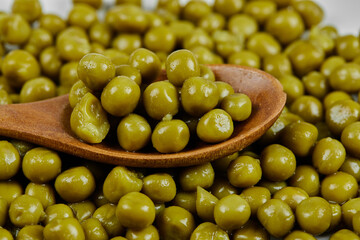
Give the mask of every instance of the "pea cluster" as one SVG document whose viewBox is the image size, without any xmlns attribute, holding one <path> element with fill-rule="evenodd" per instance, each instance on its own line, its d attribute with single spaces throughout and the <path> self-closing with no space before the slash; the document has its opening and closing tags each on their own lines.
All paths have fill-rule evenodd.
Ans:
<svg viewBox="0 0 360 240">
<path fill-rule="evenodd" d="M 89 143 L 101 143 L 111 129 L 107 114 L 111 115 L 117 124 L 117 138 L 121 147 L 128 151 L 138 151 L 147 146 L 151 139 L 152 145 L 158 152 L 163 153 L 179 152 L 187 146 L 190 139 L 190 131 L 189 126 L 195 126 L 191 132 L 204 142 L 213 143 L 224 141 L 232 135 L 234 127 L 233 121 L 245 121 L 251 114 L 251 100 L 245 94 L 235 93 L 231 85 L 225 82 L 215 81 L 215 76 L 211 69 L 204 65 L 199 65 L 194 54 L 190 50 L 183 49 L 172 52 L 167 58 L 165 64 L 166 68 L 167 80 L 156 81 L 161 73 L 161 61 L 155 53 L 145 48 L 140 48 L 131 53 L 129 60 L 129 65 L 120 65 L 116 67 L 109 58 L 101 54 L 95 53 L 86 54 L 79 62 L 77 70 L 80 80 L 74 84 L 70 91 L 69 99 L 73 109 L 70 120 L 70 126 L 77 136 Z M 147 118 L 154 122 L 155 127 L 151 127 Z M 177 115 L 181 119 L 172 119 Z"/>
<path fill-rule="evenodd" d="M 182 7 L 177 0 L 159 0 L 157 8 L 152 12 L 141 10 L 139 0 L 119 0 L 105 12 L 100 9 L 102 0 L 73 0 L 74 5 L 67 19 L 42 12 L 39 0 L 14 0 L 11 13 L 0 13 L 0 104 L 38 101 L 67 93 L 75 116 L 70 120 L 79 123 L 83 113 L 94 117 L 86 124 L 75 124 L 86 137 L 92 134 L 91 142 L 114 124 L 121 133 L 118 141 L 123 148 L 133 151 L 143 143 L 144 136 L 138 132 L 134 142 L 126 133 L 127 124 L 137 122 L 140 128 L 153 127 L 162 122 L 165 115 L 180 116 L 190 132 L 202 127 L 200 121 L 191 121 L 221 108 L 230 113 L 223 105 L 224 100 L 233 95 L 230 87 L 223 83 L 215 81 L 212 72 L 203 64 L 222 63 L 239 64 L 259 68 L 278 78 L 287 94 L 287 103 L 281 115 L 270 129 L 256 142 L 248 148 L 212 162 L 190 167 L 165 169 L 145 169 L 99 164 L 13 139 L 0 138 L 0 239 L 16 239 L 74 240 L 169 239 L 259 239 L 282 238 L 286 240 L 311 239 L 323 234 L 328 235 L 331 240 L 344 239 L 360 239 L 360 203 L 358 182 L 360 178 L 360 107 L 358 97 L 360 90 L 360 47 L 359 36 L 350 35 L 340 36 L 334 27 L 321 25 L 323 10 L 311 0 L 215 0 L 212 7 L 201 1 L 191 1 Z M 218 98 L 225 97 L 219 107 L 219 98 L 212 110 L 204 105 L 192 107 L 201 100 L 191 98 L 189 91 L 182 90 L 190 85 L 196 88 L 206 87 L 218 90 Z M 172 104 L 163 101 L 155 109 L 151 95 L 160 88 L 169 96 L 178 95 L 178 114 Z M 133 93 L 120 108 L 114 107 L 112 92 L 117 90 L 118 83 L 125 86 Z M 195 67 L 176 68 L 175 61 L 193 62 Z M 166 71 L 168 80 L 152 83 L 162 71 Z M 142 118 L 145 114 L 151 117 L 147 122 Z M 201 131 L 206 135 L 209 129 L 205 126 Z M 102 11 L 104 19 L 100 19 L 97 11 Z M 126 98 L 126 92 L 115 97 Z M 111 114 L 102 114 L 103 109 Z"/>
</svg>

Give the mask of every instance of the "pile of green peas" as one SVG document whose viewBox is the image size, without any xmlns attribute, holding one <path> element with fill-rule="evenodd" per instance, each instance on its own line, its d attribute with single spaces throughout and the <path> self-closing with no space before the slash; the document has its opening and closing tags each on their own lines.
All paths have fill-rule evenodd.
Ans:
<svg viewBox="0 0 360 240">
<path fill-rule="evenodd" d="M 98 53 L 87 53 L 79 62 L 77 72 L 80 79 L 71 87 L 69 96 L 70 104 L 73 108 L 70 119 L 70 127 L 78 137 L 89 143 L 101 143 L 112 130 L 107 115 L 110 114 L 117 126 L 117 138 L 120 145 L 125 151 L 139 151 L 148 145 L 151 139 L 152 146 L 160 153 L 170 153 L 182 151 L 188 144 L 190 139 L 190 131 L 189 126 L 197 126 L 191 131 L 202 141 L 209 143 L 215 143 L 223 141 L 231 137 L 234 127 L 233 121 L 245 121 L 251 114 L 252 106 L 250 98 L 242 93 L 235 93 L 231 85 L 225 82 L 215 81 L 215 76 L 211 69 L 205 65 L 199 65 L 194 54 L 185 48 L 172 52 L 165 61 L 167 80 L 156 81 L 161 72 L 161 61 L 155 53 L 145 48 L 139 48 L 131 53 L 129 59 L 129 65 L 114 66 L 110 58 Z M 154 122 L 155 127 L 151 127 L 147 118 Z M 178 116 L 177 120 L 172 118 Z M 143 79 L 146 83 L 142 84 Z"/>
<path fill-rule="evenodd" d="M 90 56 L 106 56 L 114 66 L 116 76 L 129 76 L 137 85 L 138 75 L 144 83 L 157 73 L 146 74 L 128 62 L 135 51 L 146 51 L 159 60 L 159 64 L 164 70 L 170 55 L 178 49 L 188 49 L 199 64 L 224 63 L 238 64 L 260 68 L 278 78 L 287 94 L 287 104 L 278 120 L 260 139 L 248 148 L 212 162 L 190 167 L 164 169 L 130 168 L 96 163 L 13 139 L 0 138 L 0 239 L 52 239 L 110 239 L 114 240 L 129 239 L 259 239 L 282 238 L 286 240 L 313 239 L 324 234 L 331 239 L 360 239 L 360 199 L 358 193 L 360 174 L 360 106 L 358 102 L 360 87 L 360 45 L 358 36 L 350 35 L 340 36 L 334 27 L 321 25 L 323 10 L 311 0 L 215 0 L 213 7 L 201 1 L 191 1 L 182 7 L 177 0 L 159 0 L 156 10 L 149 12 L 141 10 L 139 0 L 120 0 L 106 12 L 104 21 L 98 18 L 97 10 L 102 4 L 102 0 L 73 0 L 74 6 L 66 19 L 42 12 L 39 0 L 14 0 L 11 13 L 0 13 L 0 103 L 5 104 L 38 101 L 74 91 L 73 107 L 76 108 L 77 96 L 85 96 L 86 78 L 79 75 L 83 60 Z M 308 36 L 301 38 L 306 31 Z"/>
</svg>

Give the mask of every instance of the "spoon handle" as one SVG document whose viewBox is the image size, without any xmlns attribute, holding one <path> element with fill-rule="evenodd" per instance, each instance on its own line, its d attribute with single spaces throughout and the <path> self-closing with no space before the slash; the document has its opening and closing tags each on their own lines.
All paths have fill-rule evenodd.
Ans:
<svg viewBox="0 0 360 240">
<path fill-rule="evenodd" d="M 0 105 L 0 136 L 4 136 L 26 141 L 48 147 L 58 149 L 60 145 L 69 141 L 69 135 L 64 133 L 64 115 L 67 111 L 71 111 L 68 100 L 68 95 L 58 97 L 38 102 L 20 104 Z"/>
</svg>

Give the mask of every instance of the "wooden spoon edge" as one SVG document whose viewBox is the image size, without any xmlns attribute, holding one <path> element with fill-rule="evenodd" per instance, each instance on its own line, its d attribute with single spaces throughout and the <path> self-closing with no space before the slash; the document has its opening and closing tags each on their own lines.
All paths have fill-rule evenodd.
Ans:
<svg viewBox="0 0 360 240">
<path fill-rule="evenodd" d="M 241 150 L 260 138 L 266 131 L 274 123 L 281 113 L 286 101 L 286 95 L 283 91 L 282 86 L 278 80 L 272 76 L 260 70 L 248 67 L 236 65 L 209 65 L 215 73 L 217 78 L 224 78 L 223 71 L 225 67 L 233 70 L 235 75 L 239 69 L 241 73 L 245 72 L 254 76 L 261 76 L 261 81 L 265 81 L 272 89 L 273 96 L 277 96 L 277 99 L 267 98 L 271 104 L 266 106 L 258 106 L 258 114 L 272 113 L 264 118 L 260 125 L 255 125 L 239 136 L 233 136 L 226 141 L 215 144 L 205 144 L 203 148 L 192 149 L 176 153 L 166 154 L 156 153 L 128 152 L 118 148 L 114 149 L 104 144 L 89 145 L 88 152 L 77 149 L 71 150 L 72 152 L 87 159 L 118 165 L 123 165 L 135 167 L 170 167 L 196 165 L 217 159 Z M 243 123 L 236 123 L 237 126 L 247 125 L 252 121 L 254 116 L 251 116 L 250 119 Z M 92 147 L 96 147 L 96 151 L 92 151 Z M 255 88 L 259 88 L 256 83 L 254 83 Z M 259 91 L 259 95 L 263 94 Z M 62 150 L 67 152 L 67 149 Z M 252 98 L 250 93 L 250 98 Z"/>
</svg>

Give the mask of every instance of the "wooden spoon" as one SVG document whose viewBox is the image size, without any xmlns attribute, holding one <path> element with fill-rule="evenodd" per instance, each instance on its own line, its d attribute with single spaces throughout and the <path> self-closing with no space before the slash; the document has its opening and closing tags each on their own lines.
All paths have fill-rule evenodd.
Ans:
<svg viewBox="0 0 360 240">
<path fill-rule="evenodd" d="M 231 84 L 235 91 L 247 94 L 251 99 L 253 108 L 251 116 L 248 120 L 234 124 L 234 132 L 231 138 L 226 141 L 215 144 L 208 144 L 200 142 L 178 153 L 168 154 L 163 154 L 150 150 L 150 152 L 128 152 L 123 150 L 115 144 L 111 145 L 105 142 L 100 144 L 88 144 L 81 141 L 72 133 L 69 122 L 72 109 L 69 104 L 68 95 L 61 96 L 47 100 L 31 103 L 4 105 L 0 106 L 0 135 L 26 141 L 56 150 L 99 162 L 120 165 L 139 167 L 170 167 L 196 165 L 217 159 L 243 149 L 258 139 L 276 120 L 280 114 L 286 102 L 286 95 L 283 91 L 281 84 L 272 76 L 260 70 L 236 65 L 210 65 L 217 79 Z M 163 72 L 160 78 L 165 79 L 167 75 Z"/>
</svg>

